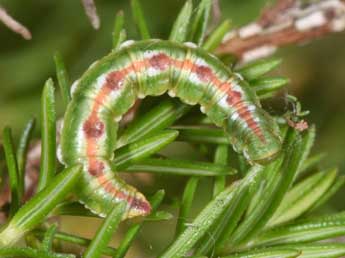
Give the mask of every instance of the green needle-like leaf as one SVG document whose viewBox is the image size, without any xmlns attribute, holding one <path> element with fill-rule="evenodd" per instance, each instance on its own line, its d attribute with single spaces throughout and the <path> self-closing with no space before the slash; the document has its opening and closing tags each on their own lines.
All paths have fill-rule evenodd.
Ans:
<svg viewBox="0 0 345 258">
<path fill-rule="evenodd" d="M 200 255 L 203 254 L 211 254 L 221 246 L 222 246 L 224 242 L 233 231 L 237 225 L 246 209 L 251 198 L 252 194 L 249 190 L 252 186 L 256 184 L 254 180 L 252 183 L 245 186 L 239 191 L 237 191 L 233 201 L 214 224 L 205 236 L 199 241 L 198 246 L 195 253 Z M 264 169 L 259 166 L 255 166 L 248 172 L 249 174 L 254 173 L 251 171 L 262 171 Z M 263 173 L 259 172 L 257 173 Z"/>
<path fill-rule="evenodd" d="M 125 212 L 126 206 L 126 202 L 121 202 L 112 209 L 112 210 L 107 216 L 100 227 L 97 232 L 90 244 L 86 250 L 83 255 L 84 258 L 96 258 L 101 257 L 103 251 L 107 246 L 110 241 L 113 234 L 117 228 L 121 221 Z"/>
<path fill-rule="evenodd" d="M 292 188 L 285 196 L 282 201 L 279 207 L 273 216 L 267 224 L 268 228 L 269 227 L 289 221 L 290 221 L 298 217 L 310 209 L 321 197 L 325 195 L 335 180 L 337 175 L 337 171 L 338 170 L 334 169 L 329 171 L 324 172 L 320 172 L 309 177 L 305 179 Z"/>
<path fill-rule="evenodd" d="M 269 209 L 275 194 L 275 191 L 277 191 L 277 186 L 279 179 L 279 171 L 282 161 L 281 157 L 274 162 L 267 166 L 265 168 L 263 173 L 269 178 L 269 182 L 267 182 L 267 186 L 264 191 L 261 195 L 260 198 L 256 204 L 254 209 L 252 209 L 251 213 L 247 216 L 232 235 L 227 245 L 229 246 L 230 244 L 235 245 L 248 236 L 252 232 L 254 227 L 258 224 L 267 210 Z M 232 247 L 228 247 L 228 249 L 232 249 Z"/>
<path fill-rule="evenodd" d="M 199 179 L 198 177 L 191 177 L 187 182 L 183 193 L 182 200 L 180 207 L 179 214 L 176 227 L 175 235 L 178 236 L 186 227 L 185 223 L 186 223 L 188 215 L 190 211 L 196 189 L 198 185 Z"/>
<path fill-rule="evenodd" d="M 202 143 L 221 144 L 230 145 L 229 137 L 225 134 L 223 129 L 214 127 L 206 126 L 184 126 L 179 125 L 170 127 L 172 129 L 177 130 L 179 131 L 179 135 L 177 139 L 177 140 L 182 141 L 191 142 Z"/>
<path fill-rule="evenodd" d="M 250 169 L 253 170 L 259 169 L 261 170 L 255 180 L 252 184 L 248 185 L 248 189 L 244 189 L 243 191 L 239 193 L 236 203 L 231 207 L 229 207 L 229 211 L 226 212 L 227 216 L 223 217 L 220 226 L 219 235 L 215 244 L 215 248 L 217 252 L 223 249 L 227 241 L 235 230 L 240 221 L 243 217 L 245 213 L 248 206 L 253 199 L 253 197 L 257 192 L 260 185 L 260 181 L 265 174 L 265 167 L 259 167 L 255 166 Z M 250 171 L 247 173 L 251 173 Z"/>
<path fill-rule="evenodd" d="M 179 118 L 190 110 L 190 106 L 172 101 L 173 100 L 168 100 L 162 102 L 158 105 L 133 122 L 121 135 L 117 142 L 117 148 L 121 147 L 129 143 L 142 139 L 147 136 L 153 133 L 161 130 L 173 124 Z"/>
<path fill-rule="evenodd" d="M 228 160 L 229 148 L 227 145 L 220 145 L 216 148 L 214 160 L 215 164 L 226 165 L 228 164 Z M 226 177 L 224 176 L 220 176 L 215 178 L 214 186 L 213 191 L 213 196 L 215 196 L 224 190 L 226 182 Z"/>
<path fill-rule="evenodd" d="M 338 176 L 333 184 L 326 192 L 323 196 L 320 197 L 310 209 L 307 213 L 311 213 L 312 212 L 321 206 L 325 203 L 336 193 L 337 193 L 340 188 L 344 186 L 345 182 L 345 176 Z"/>
<path fill-rule="evenodd" d="M 310 153 L 312 147 L 313 147 L 315 140 L 316 130 L 314 125 L 312 125 L 308 130 L 304 136 L 303 137 L 303 154 L 301 157 L 301 163 L 305 163 L 304 162 L 308 157 Z"/>
<path fill-rule="evenodd" d="M 332 238 L 339 236 L 345 235 L 345 214 L 343 211 L 342 213 L 315 218 L 302 220 L 288 225 L 275 227 L 271 229 L 259 234 L 254 240 L 246 245 L 245 248 L 260 246 L 275 245 L 284 244 L 301 243 L 322 240 Z"/>
<path fill-rule="evenodd" d="M 17 153 L 18 175 L 18 182 L 20 193 L 20 198 L 21 198 L 24 192 L 25 182 L 25 169 L 27 154 L 28 149 L 30 140 L 32 136 L 32 133 L 34 129 L 35 125 L 35 119 L 30 119 L 23 131 L 21 135 L 17 149 Z"/>
<path fill-rule="evenodd" d="M 300 158 L 300 163 L 302 164 L 306 161 L 308 156 L 309 156 L 310 152 L 315 140 L 316 130 L 314 125 L 312 125 L 308 130 L 305 135 L 304 135 L 302 144 L 303 152 Z M 301 169 L 300 170 L 299 168 L 298 173 L 300 173 Z M 295 175 L 298 176 L 298 175 L 299 174 Z M 302 168 L 302 165 L 301 166 Z"/>
<path fill-rule="evenodd" d="M 269 92 L 271 93 L 261 94 L 263 95 L 258 95 L 258 97 L 260 101 L 272 98 L 276 95 L 275 94 L 274 92 Z"/>
<path fill-rule="evenodd" d="M 82 246 L 89 246 L 92 240 L 78 236 L 73 235 L 66 233 L 57 231 L 54 235 L 54 239 L 60 240 L 66 242 L 79 245 Z M 108 246 L 102 250 L 103 254 L 107 255 L 112 256 L 116 254 L 116 249 L 113 248 Z M 43 237 L 45 233 L 44 231 L 40 230 L 36 230 L 32 232 L 39 237 Z"/>
<path fill-rule="evenodd" d="M 168 40 L 180 42 L 185 42 L 187 38 L 187 36 L 190 20 L 191 18 L 193 5 L 191 0 L 188 0 L 183 7 L 178 16 L 173 26 L 171 33 Z"/>
<path fill-rule="evenodd" d="M 191 23 L 191 30 L 189 34 L 189 41 L 195 42 L 197 45 L 201 46 L 203 43 L 206 32 L 212 4 L 212 0 L 201 0 L 199 6 L 197 7 L 197 11 Z"/>
<path fill-rule="evenodd" d="M 220 44 L 226 33 L 228 33 L 231 27 L 231 23 L 230 20 L 225 20 L 216 28 L 208 38 L 202 47 L 206 50 L 210 52 L 214 51 Z"/>
<path fill-rule="evenodd" d="M 82 216 L 93 217 L 97 217 L 97 215 L 89 210 L 90 209 L 86 209 L 85 206 L 78 202 L 74 201 L 69 201 L 58 204 L 51 213 L 54 216 L 62 215 L 75 216 Z"/>
<path fill-rule="evenodd" d="M 254 80 L 250 82 L 250 86 L 255 90 L 258 95 L 262 96 L 262 95 L 278 91 L 280 89 L 288 83 L 290 81 L 286 78 L 282 77 L 268 77 L 270 78 L 265 78 Z"/>
<path fill-rule="evenodd" d="M 11 193 L 11 197 L 10 216 L 13 216 L 20 206 L 21 201 L 20 197 L 21 197 L 22 190 L 20 188 L 21 186 L 19 182 L 19 174 L 17 165 L 17 161 L 14 149 L 13 141 L 12 137 L 11 130 L 9 127 L 5 127 L 3 131 L 3 143 L 5 154 L 6 162 L 8 170 L 9 177 L 9 181 Z"/>
<path fill-rule="evenodd" d="M 225 135 L 223 130 L 219 128 L 210 127 L 192 126 L 174 126 L 170 128 L 180 131 L 179 132 L 178 140 L 183 141 L 202 143 L 224 144 L 230 144 L 228 137 L 226 136 Z"/>
<path fill-rule="evenodd" d="M 291 127 L 287 133 L 286 141 L 283 147 L 286 150 L 284 159 L 279 176 L 272 200 L 269 207 L 265 212 L 261 219 L 251 233 L 254 234 L 262 228 L 268 221 L 272 216 L 280 204 L 283 198 L 290 187 L 301 165 L 301 158 L 306 151 L 308 147 L 305 143 L 305 139 L 309 137 L 301 139 L 299 133 L 294 130 Z"/>
<path fill-rule="evenodd" d="M 143 225 L 143 221 L 142 223 L 135 224 L 130 227 L 122 240 L 117 250 L 117 252 L 114 258 L 120 258 L 125 257 L 126 254 L 128 250 L 140 231 Z M 152 209 L 151 214 L 155 214 L 158 207 L 162 201 L 164 197 L 165 193 L 164 190 L 159 190 L 151 199 L 150 201 Z"/>
<path fill-rule="evenodd" d="M 302 174 L 315 166 L 326 157 L 326 154 L 324 153 L 320 153 L 306 159 L 301 166 L 300 170 L 299 171 L 299 176 L 302 175 Z"/>
<path fill-rule="evenodd" d="M 50 78 L 46 83 L 44 87 L 41 99 L 41 124 L 42 139 L 41 148 L 42 152 L 41 156 L 40 171 L 38 185 L 38 191 L 44 189 L 51 181 L 55 174 L 56 170 L 56 121 L 54 89 L 53 81 Z"/>
<path fill-rule="evenodd" d="M 42 243 L 41 249 L 48 252 L 49 251 L 53 250 L 52 249 L 53 242 L 55 233 L 56 233 L 57 226 L 53 224 L 54 225 L 51 225 L 45 233 L 44 236 Z"/>
<path fill-rule="evenodd" d="M 233 168 L 226 166 L 219 165 L 211 163 L 194 161 L 181 160 L 163 159 L 152 159 L 146 159 L 130 166 L 131 167 L 126 168 L 124 172 L 137 172 L 139 171 L 151 173 L 168 174 L 176 175 L 195 176 L 214 176 L 229 175 L 233 175 L 238 172 Z"/>
<path fill-rule="evenodd" d="M 42 241 L 45 235 L 41 235 L 43 236 L 39 238 L 31 232 L 30 232 L 26 234 L 24 238 L 25 240 L 26 246 L 29 247 L 36 249 L 37 249 L 41 248 L 42 244 Z"/>
<path fill-rule="evenodd" d="M 190 249 L 194 246 L 196 242 L 202 238 L 209 229 L 218 219 L 228 206 L 233 203 L 234 198 L 239 190 L 240 191 L 249 184 L 253 182 L 259 173 L 261 169 L 257 169 L 248 174 L 243 180 L 234 183 L 214 198 L 199 214 L 195 219 L 179 236 L 160 257 L 161 258 L 180 257 L 185 256 Z"/>
<path fill-rule="evenodd" d="M 81 169 L 79 166 L 74 166 L 66 169 L 62 172 L 58 174 L 48 186 L 38 193 L 23 206 L 18 211 L 13 217 L 12 219 L 0 233 L 0 246 L 8 246 L 19 240 L 25 233 L 29 231 L 42 222 L 42 221 L 65 196 L 72 191 L 75 185 L 79 180 Z"/>
<path fill-rule="evenodd" d="M 274 58 L 271 58 L 267 59 L 261 59 L 261 60 L 250 63 L 236 70 L 246 79 L 246 80 L 251 81 L 259 78 L 269 72 L 275 69 L 281 63 L 281 59 Z"/>
<path fill-rule="evenodd" d="M 0 255 L 4 257 L 27 257 L 34 258 L 38 255 L 36 250 L 29 248 L 1 248 L 0 251 Z"/>
<path fill-rule="evenodd" d="M 173 214 L 166 211 L 158 211 L 154 213 L 144 219 L 146 221 L 165 221 L 170 220 L 175 217 L 174 216 Z"/>
<path fill-rule="evenodd" d="M 289 257 L 308 258 L 336 258 L 343 257 L 345 253 L 345 245 L 342 243 L 316 243 L 312 244 L 296 244 L 280 246 L 268 248 L 264 248 L 252 251 L 245 252 L 227 256 L 219 257 L 222 258 L 285 258 Z M 293 254 L 294 251 L 298 255 L 292 256 L 288 256 Z"/>
<path fill-rule="evenodd" d="M 178 135 L 178 131 L 172 130 L 166 130 L 156 134 L 146 139 L 140 140 L 125 146 L 117 150 L 115 154 L 114 164 L 115 164 L 117 170 L 121 170 L 136 162 L 141 160 L 157 152 L 164 147 L 175 140 Z"/>
<path fill-rule="evenodd" d="M 112 42 L 113 50 L 117 50 L 122 42 L 124 41 L 126 37 L 126 33 L 123 27 L 124 25 L 124 14 L 122 10 L 120 10 L 117 14 L 115 19 L 113 32 L 112 35 Z"/>
<path fill-rule="evenodd" d="M 205 207 L 192 223 L 184 230 L 168 249 L 159 257 L 162 258 L 179 257 L 183 257 L 206 232 L 221 214 L 227 206 L 233 199 L 235 190 L 240 186 L 238 184 L 234 184 L 227 188 Z"/>
<path fill-rule="evenodd" d="M 0 251 L 0 256 L 3 257 L 17 257 L 34 258 L 38 258 L 36 257 L 43 258 L 75 258 L 75 255 L 69 254 L 59 254 L 51 252 L 48 252 L 44 250 L 38 250 L 31 248 L 18 248 L 12 247 L 14 248 L 9 247 L 11 248 L 1 248 Z"/>
<path fill-rule="evenodd" d="M 69 87 L 69 79 L 68 74 L 63 61 L 61 54 L 57 52 L 54 56 L 54 60 L 56 69 L 56 74 L 62 97 L 65 107 L 67 106 L 71 99 Z"/>
<path fill-rule="evenodd" d="M 131 0 L 131 7 L 133 18 L 140 33 L 142 39 L 150 39 L 151 37 L 145 20 L 142 8 L 140 4 L 139 0 Z"/>
<path fill-rule="evenodd" d="M 288 248 L 293 248 L 299 250 L 301 254 L 297 257 L 300 258 L 336 258 L 343 257 L 345 254 L 345 245 L 342 243 L 316 243 L 314 244 L 303 244 L 289 245 L 285 247 Z"/>
<path fill-rule="evenodd" d="M 260 200 L 250 215 L 248 215 L 232 236 L 225 249 L 232 249 L 241 242 L 248 240 L 261 229 L 262 229 L 274 213 L 291 184 L 300 166 L 300 159 L 304 150 L 302 147 L 302 142 L 298 134 L 291 128 L 288 133 L 287 139 L 283 147 L 285 151 L 283 162 L 281 166 L 280 165 L 282 156 L 267 167 L 268 171 L 272 171 L 268 184 Z"/>
<path fill-rule="evenodd" d="M 222 258 L 291 258 L 300 257 L 301 252 L 298 250 L 290 248 L 278 247 L 280 248 L 268 248 L 250 251 L 221 257 Z"/>
</svg>

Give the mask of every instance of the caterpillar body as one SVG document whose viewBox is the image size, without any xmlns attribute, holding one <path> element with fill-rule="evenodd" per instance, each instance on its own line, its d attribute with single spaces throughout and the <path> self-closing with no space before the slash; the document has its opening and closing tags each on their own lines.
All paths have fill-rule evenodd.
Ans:
<svg viewBox="0 0 345 258">
<path fill-rule="evenodd" d="M 116 144 L 117 122 L 122 115 L 132 106 L 137 98 L 160 95 L 168 91 L 169 95 L 178 97 L 184 102 L 191 105 L 200 104 L 202 110 L 216 125 L 221 126 L 225 129 L 235 150 L 243 153 L 248 160 L 253 163 L 261 163 L 266 162 L 274 158 L 280 150 L 281 144 L 278 127 L 271 117 L 262 109 L 255 94 L 241 77 L 234 73 L 215 57 L 196 47 L 190 45 L 167 41 L 151 39 L 124 45 L 117 51 L 108 55 L 90 67 L 76 84 L 72 97 L 65 114 L 61 138 L 61 155 L 62 161 L 67 167 L 77 163 L 83 164 L 83 176 L 75 191 L 83 204 L 94 212 L 102 216 L 106 215 L 117 202 L 126 201 L 127 205 L 127 212 L 123 219 L 141 215 L 146 215 L 150 213 L 150 205 L 143 194 L 121 180 L 111 167 Z"/>
</svg>

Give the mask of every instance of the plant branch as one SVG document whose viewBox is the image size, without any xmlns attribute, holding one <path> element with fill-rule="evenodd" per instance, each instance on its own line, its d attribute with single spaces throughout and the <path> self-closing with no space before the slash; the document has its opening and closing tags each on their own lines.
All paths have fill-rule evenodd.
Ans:
<svg viewBox="0 0 345 258">
<path fill-rule="evenodd" d="M 225 53 L 232 53 L 243 62 L 247 62 L 273 54 L 277 48 L 290 44 L 294 44 L 303 43 L 326 35 L 332 33 L 343 31 L 345 28 L 345 1 L 343 0 L 304 1 L 300 0 L 277 0 L 276 4 L 268 8 L 264 9 L 259 19 L 247 25 L 235 30 L 230 31 L 224 38 L 223 42 L 217 50 L 218 54 Z"/>
<path fill-rule="evenodd" d="M 0 8 L 0 21 L 11 30 L 16 33 L 21 35 L 24 39 L 29 40 L 33 37 L 32 36 L 30 32 L 27 28 L 17 21 L 7 13 L 7 12 L 1 5 Z"/>
<path fill-rule="evenodd" d="M 100 21 L 95 4 L 93 0 L 81 0 L 83 6 L 85 10 L 85 12 L 90 21 L 90 22 L 94 29 L 96 29 L 96 30 L 100 28 Z"/>
</svg>

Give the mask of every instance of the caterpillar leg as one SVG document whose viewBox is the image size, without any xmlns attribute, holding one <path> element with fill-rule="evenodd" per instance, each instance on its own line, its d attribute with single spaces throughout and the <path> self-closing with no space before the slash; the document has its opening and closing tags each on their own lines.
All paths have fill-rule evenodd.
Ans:
<svg viewBox="0 0 345 258">
<path fill-rule="evenodd" d="M 127 204 L 126 212 L 123 219 L 149 214 L 151 210 L 150 204 L 143 195 L 133 187 L 125 183 L 112 169 L 108 160 L 96 157 L 90 157 L 82 161 L 84 169 L 82 179 L 78 185 L 76 192 L 82 203 L 93 212 L 101 216 L 105 216 L 116 204 L 124 200 Z"/>
</svg>

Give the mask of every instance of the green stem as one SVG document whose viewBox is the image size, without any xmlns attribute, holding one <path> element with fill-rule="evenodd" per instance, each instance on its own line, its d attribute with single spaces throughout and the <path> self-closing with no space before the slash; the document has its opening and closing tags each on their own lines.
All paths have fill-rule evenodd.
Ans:
<svg viewBox="0 0 345 258">
<path fill-rule="evenodd" d="M 79 176 L 81 171 L 81 167 L 77 166 L 76 167 L 66 168 L 63 172 L 59 173 L 49 185 L 41 191 L 39 192 L 23 206 L 18 211 L 13 217 L 0 234 L 0 246 L 8 246 L 13 244 L 21 238 L 26 233 L 42 222 L 45 217 L 53 210 L 58 203 L 62 201 L 65 196 L 72 191 L 75 185 L 79 180 Z"/>
</svg>

